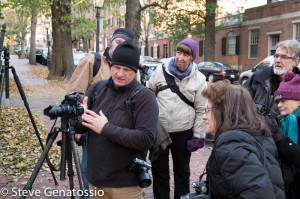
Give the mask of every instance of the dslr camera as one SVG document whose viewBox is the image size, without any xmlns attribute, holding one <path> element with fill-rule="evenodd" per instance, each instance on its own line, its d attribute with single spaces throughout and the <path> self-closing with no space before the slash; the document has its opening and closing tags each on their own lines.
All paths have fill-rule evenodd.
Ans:
<svg viewBox="0 0 300 199">
<path fill-rule="evenodd" d="M 152 182 L 151 179 L 150 175 L 149 175 L 148 171 L 151 167 L 151 164 L 147 162 L 137 158 L 136 158 L 132 160 L 134 161 L 129 165 L 129 170 L 137 173 L 137 174 L 139 185 L 142 188 L 146 188 L 150 186 Z"/>
<path fill-rule="evenodd" d="M 60 106 L 49 106 L 48 108 L 44 109 L 44 114 L 52 119 L 54 119 L 58 117 L 66 117 L 73 118 L 76 120 L 80 120 L 80 116 L 84 113 L 84 109 L 81 105 L 81 99 L 80 94 L 76 92 L 71 94 L 65 95 L 65 97 Z"/>
</svg>

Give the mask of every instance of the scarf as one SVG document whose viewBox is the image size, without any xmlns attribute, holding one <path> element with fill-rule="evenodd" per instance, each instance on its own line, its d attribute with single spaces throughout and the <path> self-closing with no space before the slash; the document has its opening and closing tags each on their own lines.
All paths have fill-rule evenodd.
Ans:
<svg viewBox="0 0 300 199">
<path fill-rule="evenodd" d="M 170 72 L 171 73 L 176 76 L 179 80 L 181 80 L 189 75 L 190 75 L 192 68 L 193 65 L 191 64 L 193 63 L 189 64 L 189 65 L 187 69 L 183 72 L 179 71 L 176 66 L 175 63 L 175 58 L 172 58 L 169 64 L 168 68 Z"/>
<path fill-rule="evenodd" d="M 295 112 L 294 114 L 289 114 L 285 116 L 280 120 L 281 124 L 281 129 L 284 134 L 288 136 L 291 140 L 299 145 L 298 139 L 298 130 L 297 117 L 300 117 L 300 106 Z"/>
</svg>

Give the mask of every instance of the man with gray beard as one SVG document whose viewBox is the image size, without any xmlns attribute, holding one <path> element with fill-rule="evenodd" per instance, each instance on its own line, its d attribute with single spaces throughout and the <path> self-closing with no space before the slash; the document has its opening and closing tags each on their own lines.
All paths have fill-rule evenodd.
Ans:
<svg viewBox="0 0 300 199">
<path fill-rule="evenodd" d="M 295 180 L 294 176 L 295 172 L 299 172 L 294 166 L 300 165 L 299 159 L 293 157 L 297 157 L 300 152 L 300 146 L 282 133 L 279 126 L 279 122 L 280 118 L 277 104 L 274 98 L 274 93 L 278 88 L 281 81 L 283 81 L 283 77 L 289 70 L 296 74 L 300 74 L 300 70 L 298 67 L 300 56 L 300 44 L 297 40 L 291 39 L 293 40 L 286 40 L 279 42 L 276 46 L 276 51 L 274 55 L 274 65 L 258 72 L 254 73 L 244 85 L 250 92 L 256 105 L 261 104 L 256 107 L 266 106 L 266 109 L 261 109 L 262 114 L 266 120 L 269 127 L 272 132 L 272 136 L 276 144 L 279 156 L 285 189 L 286 199 L 292 199 L 299 198 L 294 196 L 294 188 Z M 268 109 L 271 111 L 264 111 Z"/>
<path fill-rule="evenodd" d="M 282 80 L 285 73 L 292 70 L 296 74 L 300 74 L 300 69 L 296 66 L 299 64 L 300 54 L 300 44 L 297 40 L 293 39 L 291 40 L 286 40 L 279 42 L 276 46 L 276 51 L 274 55 L 274 65 L 263 70 L 258 72 L 254 73 L 244 85 L 250 92 L 252 96 L 255 103 L 257 104 L 261 104 L 266 106 L 277 113 L 278 113 L 277 105 L 274 100 L 274 92 L 278 89 L 279 85 Z"/>
</svg>

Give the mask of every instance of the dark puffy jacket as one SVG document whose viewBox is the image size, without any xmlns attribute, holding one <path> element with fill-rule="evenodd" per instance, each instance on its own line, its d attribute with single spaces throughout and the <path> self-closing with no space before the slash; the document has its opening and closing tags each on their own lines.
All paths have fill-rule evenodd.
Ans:
<svg viewBox="0 0 300 199">
<path fill-rule="evenodd" d="M 276 158 L 277 154 L 276 148 L 273 139 L 268 136 L 263 136 L 260 131 L 250 130 L 233 130 L 222 133 L 216 140 L 215 145 L 207 165 L 208 179 L 210 194 L 212 199 L 231 199 L 235 198 L 254 199 L 284 199 L 285 197 L 282 176 L 280 168 Z"/>
</svg>

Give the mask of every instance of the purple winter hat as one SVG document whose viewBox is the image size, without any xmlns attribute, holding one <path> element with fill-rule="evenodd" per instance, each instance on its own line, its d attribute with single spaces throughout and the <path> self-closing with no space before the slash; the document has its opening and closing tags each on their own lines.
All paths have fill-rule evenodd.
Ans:
<svg viewBox="0 0 300 199">
<path fill-rule="evenodd" d="M 275 96 L 275 100 L 277 103 L 281 100 L 287 99 L 294 100 L 300 100 L 300 76 L 290 71 L 284 75 L 284 80 L 280 83 L 279 88 L 275 91 L 274 96 Z"/>
<path fill-rule="evenodd" d="M 183 44 L 189 46 L 191 48 L 192 52 L 193 61 L 194 61 L 198 53 L 199 49 L 198 44 L 195 40 L 188 38 L 187 38 L 183 40 L 177 45 Z"/>
</svg>

